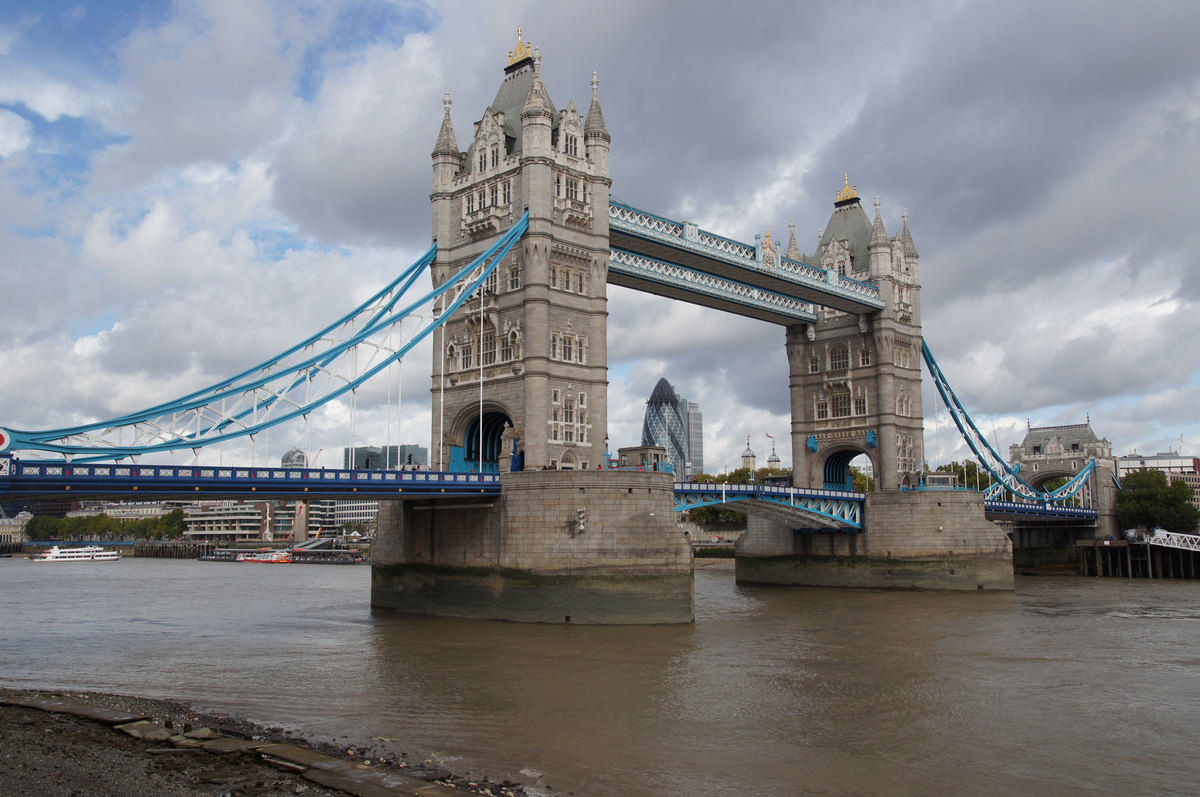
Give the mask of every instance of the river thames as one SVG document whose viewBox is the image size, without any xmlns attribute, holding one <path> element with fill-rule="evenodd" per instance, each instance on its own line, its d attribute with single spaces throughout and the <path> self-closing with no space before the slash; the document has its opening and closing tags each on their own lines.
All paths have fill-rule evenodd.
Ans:
<svg viewBox="0 0 1200 797">
<path fill-rule="evenodd" d="M 693 797 L 697 795 L 1062 795 L 1195 794 L 1200 747 L 1200 582 L 1018 577 L 1016 592 L 955 594 L 738 587 L 729 568 L 697 571 L 695 625 L 655 627 L 539 626 L 397 615 L 370 610 L 368 566 L 257 565 L 126 558 L 116 563 L 45 563 L 0 558 L 4 619 L 0 629 L 0 669 L 5 687 L 100 691 L 169 699 L 350 745 L 356 740 L 437 759 L 456 772 L 519 780 L 534 794 Z"/>
</svg>

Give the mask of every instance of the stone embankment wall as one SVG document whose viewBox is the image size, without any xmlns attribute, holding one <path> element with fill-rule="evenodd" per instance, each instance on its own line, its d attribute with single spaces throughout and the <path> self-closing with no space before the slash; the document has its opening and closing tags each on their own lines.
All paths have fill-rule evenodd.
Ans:
<svg viewBox="0 0 1200 797">
<path fill-rule="evenodd" d="M 739 583 L 768 583 L 813 586 L 949 590 L 1012 590 L 1014 583 L 1011 542 L 1000 526 L 985 519 L 981 494 L 965 491 L 888 492 L 869 493 L 864 511 L 866 530 L 860 533 L 800 533 L 759 518 L 750 518 L 747 532 L 737 545 L 737 579 Z"/>
<path fill-rule="evenodd" d="M 671 474 L 613 470 L 588 471 L 533 471 L 502 474 L 502 495 L 498 498 L 381 501 L 377 540 L 372 549 L 372 605 L 412 612 L 533 622 L 618 624 L 685 623 L 694 621 L 694 578 L 691 546 L 675 522 Z"/>
</svg>

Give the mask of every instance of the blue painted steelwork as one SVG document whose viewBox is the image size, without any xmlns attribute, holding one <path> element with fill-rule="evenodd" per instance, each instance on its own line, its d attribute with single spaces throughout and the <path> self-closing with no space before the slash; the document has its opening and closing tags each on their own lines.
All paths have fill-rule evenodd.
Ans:
<svg viewBox="0 0 1200 797">
<path fill-rule="evenodd" d="M 1018 517 L 1034 517 L 1044 519 L 1085 520 L 1095 521 L 1098 517 L 1098 510 L 1091 508 L 1056 504 L 1047 502 L 984 500 L 985 515 L 1013 518 Z"/>
<path fill-rule="evenodd" d="M 857 532 L 863 530 L 863 516 L 864 494 L 837 490 L 813 490 L 761 484 L 679 483 L 675 486 L 675 512 L 707 506 L 737 502 L 762 502 L 777 512 L 781 509 L 794 513 L 797 523 L 807 520 L 819 527 Z"/>
<path fill-rule="evenodd" d="M 1009 465 L 980 432 L 953 391 L 933 356 L 928 344 L 922 339 L 922 356 L 935 386 L 958 429 L 982 466 L 1002 487 L 1001 491 L 994 492 L 989 489 L 989 495 L 997 495 L 1004 491 L 1027 500 L 1041 502 L 1047 501 L 1060 502 L 1072 499 L 1084 486 L 1092 474 L 1096 464 L 1094 459 L 1063 486 L 1049 493 L 1034 488 L 1019 476 L 1019 467 Z"/>
<path fill-rule="evenodd" d="M 609 281 L 615 284 L 638 283 L 641 290 L 783 325 L 805 322 L 814 323 L 817 319 L 813 303 L 685 267 L 615 248 L 610 250 Z M 655 284 L 656 290 L 648 290 L 647 284 Z"/>
<path fill-rule="evenodd" d="M 436 244 L 398 278 L 365 303 L 315 335 L 271 359 L 228 380 L 155 407 L 102 422 L 39 432 L 0 430 L 4 450 L 28 450 L 52 452 L 75 462 L 108 461 L 156 453 L 199 448 L 226 440 L 255 435 L 283 423 L 301 418 L 327 403 L 354 390 L 404 356 L 450 317 L 480 287 L 528 227 L 528 212 L 480 256 L 439 287 L 397 308 L 420 274 L 434 261 Z M 422 326 L 406 341 L 395 347 L 390 341 L 406 319 L 418 319 Z M 440 299 L 444 303 L 430 319 L 416 314 Z"/>
<path fill-rule="evenodd" d="M 194 498 L 267 497 L 318 498 L 329 497 L 390 498 L 427 496 L 500 495 L 500 481 L 498 473 L 458 473 L 421 471 L 171 466 L 124 464 L 81 464 L 62 461 L 14 461 L 5 475 L 0 475 L 0 497 L 9 498 L 55 495 L 144 497 L 159 496 L 189 496 Z"/>
<path fill-rule="evenodd" d="M 169 466 L 125 464 L 81 464 L 62 461 L 20 461 L 3 455 L 0 470 L 0 496 L 4 499 L 69 495 L 99 497 L 290 498 L 460 498 L 466 496 L 497 497 L 501 492 L 499 473 L 375 470 Z M 680 511 L 724 503 L 759 502 L 776 511 L 787 510 L 795 523 L 811 522 L 815 526 L 846 532 L 862 531 L 865 494 L 840 491 L 806 490 L 778 486 L 743 484 L 681 483 L 675 485 L 675 510 Z M 1017 501 L 985 501 L 985 511 L 992 516 L 1039 517 L 1049 519 L 1096 520 L 1096 509 Z"/>
<path fill-rule="evenodd" d="M 752 246 L 709 233 L 690 223 L 670 220 L 615 201 L 610 203 L 610 243 L 618 266 L 615 270 L 610 267 L 609 282 L 653 293 L 709 305 L 716 295 L 703 281 L 703 277 L 721 279 L 742 289 L 757 289 L 796 301 L 830 307 L 850 313 L 872 313 L 885 307 L 876 285 L 861 282 L 771 253 L 774 262 L 765 265 L 761 244 Z M 675 272 L 668 281 L 653 264 L 667 264 L 695 275 L 685 279 Z M 634 255 L 647 259 L 642 269 L 637 269 L 622 259 Z M 784 319 L 777 323 L 795 323 Z"/>
</svg>

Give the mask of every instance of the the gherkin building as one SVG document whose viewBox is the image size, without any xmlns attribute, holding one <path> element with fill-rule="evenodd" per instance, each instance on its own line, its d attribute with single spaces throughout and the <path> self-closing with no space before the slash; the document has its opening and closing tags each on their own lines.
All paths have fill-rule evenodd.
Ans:
<svg viewBox="0 0 1200 797">
<path fill-rule="evenodd" d="M 655 445 L 663 447 L 674 471 L 676 480 L 681 480 L 703 471 L 702 416 L 698 405 L 680 398 L 666 378 L 661 378 L 655 386 L 647 403 L 642 435 L 642 445 Z"/>
</svg>

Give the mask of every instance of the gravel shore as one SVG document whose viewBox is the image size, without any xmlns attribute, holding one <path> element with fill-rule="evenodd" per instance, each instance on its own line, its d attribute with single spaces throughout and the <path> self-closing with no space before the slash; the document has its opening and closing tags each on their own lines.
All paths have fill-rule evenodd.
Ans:
<svg viewBox="0 0 1200 797">
<path fill-rule="evenodd" d="M 62 797 L 88 795 L 111 797 L 174 797 L 188 795 L 216 795 L 222 797 L 282 797 L 289 794 L 310 797 L 483 794 L 495 797 L 526 797 L 519 783 L 468 780 L 427 762 L 412 762 L 362 746 L 344 749 L 303 739 L 279 729 L 264 728 L 241 719 L 196 713 L 183 703 L 106 694 L 0 688 L 0 734 L 4 777 L 0 779 L 0 797 Z M 135 738 L 126 729 L 82 715 L 78 709 L 117 711 L 144 717 L 172 735 L 172 739 Z M 317 767 L 288 762 L 288 756 L 266 755 L 261 745 L 269 745 L 306 764 L 317 761 Z"/>
</svg>

